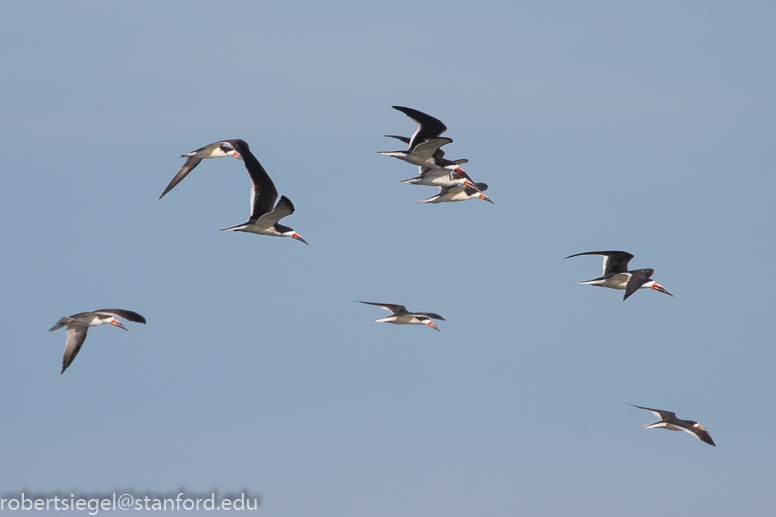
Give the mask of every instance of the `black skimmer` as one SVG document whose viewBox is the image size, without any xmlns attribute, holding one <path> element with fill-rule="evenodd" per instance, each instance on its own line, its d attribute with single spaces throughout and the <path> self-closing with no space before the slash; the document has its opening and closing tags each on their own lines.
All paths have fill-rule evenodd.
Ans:
<svg viewBox="0 0 776 517">
<path fill-rule="evenodd" d="M 436 195 L 424 200 L 417 201 L 421 203 L 432 203 L 453 202 L 464 201 L 477 198 L 487 201 L 493 204 L 495 203 L 483 193 L 489 186 L 485 183 L 480 182 L 473 185 L 464 186 L 462 185 L 451 187 L 446 187 L 440 188 L 440 192 Z"/>
<path fill-rule="evenodd" d="M 435 167 L 429 167 L 419 166 L 419 176 L 401 182 L 406 183 L 442 187 L 473 184 L 474 183 L 468 175 L 458 166 L 469 162 L 467 159 L 451 160 L 444 159 L 445 152 L 439 147 L 433 155 Z M 387 137 L 396 138 L 409 145 L 410 138 L 394 135 L 384 135 Z"/>
<path fill-rule="evenodd" d="M 233 145 L 238 140 L 225 140 L 213 143 L 181 156 L 188 158 L 161 195 L 159 199 L 163 197 L 190 173 L 203 159 L 216 158 L 231 156 L 239 159 L 240 155 Z"/>
<path fill-rule="evenodd" d="M 685 420 L 677 418 L 674 412 L 648 408 L 630 404 L 629 405 L 651 412 L 661 419 L 660 421 L 652 424 L 641 426 L 648 429 L 653 428 L 661 428 L 676 431 L 684 431 L 693 435 L 709 445 L 716 446 L 708 431 L 700 423 L 690 420 Z"/>
<path fill-rule="evenodd" d="M 401 305 L 381 303 L 377 303 L 361 301 L 361 303 L 377 306 L 391 312 L 393 315 L 374 320 L 374 322 L 386 322 L 400 325 L 411 324 L 426 325 L 436 330 L 441 332 L 437 326 L 430 319 L 435 319 L 445 321 L 445 319 L 438 314 L 430 313 L 408 312 L 405 306 Z"/>
<path fill-rule="evenodd" d="M 85 340 L 88 328 L 92 326 L 98 326 L 107 323 L 125 330 L 130 331 L 115 317 L 117 316 L 132 322 L 142 323 L 146 323 L 145 318 L 136 312 L 118 309 L 103 309 L 98 311 L 80 313 L 67 317 L 62 317 L 57 324 L 52 327 L 49 331 L 53 331 L 63 327 L 67 327 L 67 337 L 65 350 L 63 359 L 62 374 L 68 368 L 80 350 Z"/>
<path fill-rule="evenodd" d="M 474 183 L 466 172 L 457 166 L 468 162 L 468 159 L 452 160 L 448 160 L 444 158 L 445 152 L 440 148 L 435 152 L 434 157 L 436 168 L 419 166 L 419 176 L 401 182 L 419 185 L 443 187 L 449 187 L 461 185 L 473 185 Z M 401 139 L 402 141 L 409 142 L 409 138 L 390 135 L 386 135 Z M 455 166 L 454 170 L 451 166 Z"/>
<path fill-rule="evenodd" d="M 393 135 L 384 135 L 387 137 L 396 138 L 408 144 L 408 149 L 404 150 L 377 153 L 390 156 L 400 159 L 409 163 L 434 170 L 445 170 L 459 172 L 463 172 L 459 165 L 468 161 L 466 160 L 457 160 L 453 161 L 444 159 L 444 152 L 439 148 L 452 142 L 452 139 L 439 136 L 448 129 L 440 120 L 414 109 L 400 106 L 393 106 L 393 108 L 403 112 L 417 123 L 418 127 L 414 134 L 409 138 Z"/>
<path fill-rule="evenodd" d="M 634 256 L 628 252 L 620 251 L 594 251 L 571 255 L 565 259 L 585 255 L 598 255 L 603 256 L 603 276 L 592 280 L 576 283 L 582 285 L 592 285 L 626 291 L 623 300 L 626 300 L 640 288 L 650 288 L 673 297 L 666 289 L 651 279 L 654 269 L 627 270 L 628 263 Z"/>
<path fill-rule="evenodd" d="M 416 177 L 401 181 L 401 183 L 407 183 L 415 185 L 436 186 L 436 187 L 445 188 L 460 186 L 474 185 L 474 183 L 468 175 L 464 172 L 459 173 L 446 170 L 436 170 L 420 167 L 420 175 Z"/>
<path fill-rule="evenodd" d="M 302 237 L 291 228 L 280 224 L 279 220 L 291 214 L 295 211 L 293 204 L 287 197 L 282 196 L 279 202 L 275 205 L 278 193 L 274 184 L 265 170 L 250 150 L 246 142 L 238 139 L 230 141 L 244 162 L 252 183 L 251 198 L 251 215 L 247 222 L 240 225 L 220 229 L 245 232 L 282 237 L 291 237 L 304 243 L 308 244 Z"/>
</svg>

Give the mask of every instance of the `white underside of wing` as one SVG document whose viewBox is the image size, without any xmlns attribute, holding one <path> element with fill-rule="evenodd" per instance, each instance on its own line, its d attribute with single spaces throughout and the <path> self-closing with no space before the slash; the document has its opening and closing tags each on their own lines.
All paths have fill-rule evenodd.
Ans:
<svg viewBox="0 0 776 517">
<path fill-rule="evenodd" d="M 267 232 L 275 234 L 274 230 L 270 232 L 270 230 L 280 219 L 289 214 L 279 214 L 273 210 L 273 211 L 263 215 L 260 218 L 243 230 L 255 233 L 263 233 Z"/>
<path fill-rule="evenodd" d="M 625 290 L 631 274 L 623 273 L 607 279 L 598 279 L 580 282 L 577 282 L 578 285 L 592 285 L 621 290 Z"/>
<path fill-rule="evenodd" d="M 71 363 L 72 359 L 84 342 L 87 333 L 88 327 L 76 326 L 78 327 L 67 327 L 67 339 L 64 353 L 64 357 L 68 359 L 67 363 Z"/>
<path fill-rule="evenodd" d="M 395 316 L 386 316 L 388 317 L 380 318 L 373 321 L 375 322 L 381 322 L 394 323 L 395 321 Z"/>
<path fill-rule="evenodd" d="M 417 127 L 415 131 L 410 138 L 410 142 L 408 148 L 408 149 L 413 147 L 412 146 L 417 136 L 421 129 L 421 127 L 419 123 L 413 119 L 414 123 L 415 121 L 417 125 Z"/>
<path fill-rule="evenodd" d="M 666 422 L 659 422 L 652 424 L 642 426 L 647 429 L 656 428 L 660 428 L 669 430 L 674 431 L 681 431 L 686 429 L 670 424 Z"/>
<path fill-rule="evenodd" d="M 260 217 L 257 223 L 261 221 L 262 224 L 266 224 L 270 227 L 276 224 L 280 220 L 285 217 L 293 213 L 289 207 L 276 205 L 274 209 L 270 212 Z"/>
<path fill-rule="evenodd" d="M 252 188 L 251 186 L 250 201 L 250 212 L 251 216 L 253 216 L 256 197 L 256 187 L 251 178 L 251 182 Z"/>
<path fill-rule="evenodd" d="M 421 323 L 416 316 L 412 315 L 403 315 L 399 316 L 393 316 L 382 319 L 387 322 L 400 325 L 405 324 L 417 324 Z"/>
<path fill-rule="evenodd" d="M 689 429 L 682 427 L 674 430 L 681 430 L 686 432 L 690 434 L 699 439 L 701 439 L 701 437 L 690 429 Z"/>
</svg>

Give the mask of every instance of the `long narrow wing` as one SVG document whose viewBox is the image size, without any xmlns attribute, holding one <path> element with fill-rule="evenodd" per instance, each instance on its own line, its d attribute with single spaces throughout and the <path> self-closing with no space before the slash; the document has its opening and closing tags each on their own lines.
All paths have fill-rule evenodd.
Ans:
<svg viewBox="0 0 776 517">
<path fill-rule="evenodd" d="M 411 108 L 399 106 L 391 106 L 395 109 L 402 112 L 416 122 L 418 128 L 412 136 L 410 140 L 409 149 L 411 149 L 423 139 L 431 137 L 437 137 L 445 132 L 447 128 L 440 120 L 427 114 Z"/>
<path fill-rule="evenodd" d="M 412 314 L 414 314 L 428 317 L 434 319 L 445 321 L 446 321 L 443 317 L 439 315 L 434 313 L 416 312 Z"/>
<path fill-rule="evenodd" d="M 106 313 L 114 315 L 132 322 L 140 323 L 145 324 L 146 320 L 143 316 L 135 312 L 127 310 L 119 309 L 101 309 L 92 312 L 99 313 Z"/>
<path fill-rule="evenodd" d="M 578 253 L 565 258 L 569 258 L 586 255 L 598 255 L 604 257 L 603 264 L 603 275 L 627 272 L 627 265 L 634 256 L 628 252 L 620 251 L 593 251 L 591 252 Z"/>
<path fill-rule="evenodd" d="M 228 152 L 233 148 L 232 141 L 225 140 L 212 143 L 180 157 L 187 157 L 187 160 L 179 170 L 161 195 L 159 199 L 163 197 L 187 176 L 203 159 L 208 158 L 221 157 L 228 156 Z M 220 153 L 215 151 L 220 147 L 222 148 Z"/>
<path fill-rule="evenodd" d="M 623 300 L 625 300 L 637 291 L 644 284 L 649 281 L 654 271 L 653 269 L 643 269 L 639 270 L 631 271 L 631 275 L 626 286 L 626 291 Z"/>
<path fill-rule="evenodd" d="M 405 306 L 395 304 L 379 303 L 360 301 L 362 303 L 380 307 L 397 315 L 406 313 L 408 312 Z"/>
<path fill-rule="evenodd" d="M 263 227 L 268 228 L 275 225 L 280 219 L 292 214 L 295 210 L 294 206 L 290 200 L 285 196 L 281 196 L 281 197 L 274 209 L 270 212 L 263 215 L 255 221 Z"/>
<path fill-rule="evenodd" d="M 698 438 L 702 441 L 708 444 L 716 447 L 716 445 L 708 432 L 704 430 L 693 427 L 694 428 L 689 428 L 681 427 L 681 429 L 689 433 Z"/>
<path fill-rule="evenodd" d="M 192 171 L 203 159 L 199 156 L 193 156 L 188 158 L 184 164 L 179 170 L 160 196 L 159 199 L 163 197 L 170 191 Z"/>
<path fill-rule="evenodd" d="M 76 326 L 78 327 L 67 327 L 67 337 L 62 366 L 61 375 L 69 367 L 80 350 L 84 342 L 87 333 L 88 327 Z"/>
<path fill-rule="evenodd" d="M 411 153 L 423 160 L 431 160 L 440 147 L 447 144 L 452 143 L 452 139 L 445 137 L 436 137 L 432 138 L 429 138 L 415 144 L 411 149 Z"/>
<path fill-rule="evenodd" d="M 674 412 L 648 408 L 631 404 L 628 404 L 634 407 L 652 412 L 655 416 L 664 420 L 666 420 L 677 417 Z"/>
<path fill-rule="evenodd" d="M 274 184 L 266 171 L 255 156 L 251 152 L 247 143 L 242 140 L 235 140 L 234 143 L 235 148 L 242 157 L 251 180 L 252 187 L 251 192 L 251 215 L 248 222 L 255 222 L 263 215 L 272 211 L 276 202 L 278 194 Z"/>
</svg>

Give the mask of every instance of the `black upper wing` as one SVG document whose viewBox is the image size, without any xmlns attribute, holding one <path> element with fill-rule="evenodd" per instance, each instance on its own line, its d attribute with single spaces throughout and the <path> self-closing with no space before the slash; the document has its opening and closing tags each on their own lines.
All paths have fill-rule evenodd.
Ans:
<svg viewBox="0 0 776 517">
<path fill-rule="evenodd" d="M 412 136 L 410 140 L 409 149 L 411 149 L 422 140 L 431 137 L 437 137 L 445 132 L 447 128 L 440 120 L 427 114 L 411 108 L 399 106 L 392 106 L 393 108 L 402 112 L 417 123 L 418 128 Z"/>
<path fill-rule="evenodd" d="M 251 180 L 252 185 L 251 196 L 251 215 L 248 222 L 253 222 L 263 215 L 272 211 L 275 205 L 278 195 L 275 185 L 263 167 L 258 160 L 251 152 L 247 143 L 243 140 L 228 140 L 242 157 Z"/>
<path fill-rule="evenodd" d="M 433 313 L 415 312 L 414 314 L 428 317 L 429 318 L 436 319 L 444 321 L 446 321 L 443 317 L 437 314 Z"/>
<path fill-rule="evenodd" d="M 664 421 L 669 421 L 672 419 L 676 419 L 676 414 L 673 412 L 650 408 L 629 404 L 630 405 L 641 409 L 646 410 L 651 412 L 660 418 Z"/>
<path fill-rule="evenodd" d="M 708 432 L 704 430 L 694 428 L 691 430 L 699 439 L 708 444 L 716 447 L 716 445 Z"/>
<path fill-rule="evenodd" d="M 637 291 L 644 284 L 649 281 L 654 271 L 653 269 L 641 269 L 632 271 L 626 287 L 626 291 L 623 300 L 625 300 Z"/>
<path fill-rule="evenodd" d="M 604 276 L 627 272 L 627 265 L 634 256 L 628 252 L 620 251 L 592 251 L 590 252 L 578 253 L 565 258 L 569 258 L 586 255 L 597 255 L 604 256 L 603 267 L 603 272 Z"/>
<path fill-rule="evenodd" d="M 132 322 L 140 323 L 145 324 L 146 320 L 143 316 L 135 312 L 127 310 L 119 309 L 101 309 L 92 312 L 99 313 L 109 313 Z"/>
<path fill-rule="evenodd" d="M 382 303 L 369 302 L 363 301 L 359 301 L 362 303 L 377 306 L 390 311 L 394 314 L 397 315 L 408 313 L 406 307 L 402 305 Z"/>
</svg>

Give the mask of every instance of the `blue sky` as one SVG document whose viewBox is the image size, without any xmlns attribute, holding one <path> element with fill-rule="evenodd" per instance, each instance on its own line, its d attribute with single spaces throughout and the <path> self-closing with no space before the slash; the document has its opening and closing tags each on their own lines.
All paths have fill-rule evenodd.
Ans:
<svg viewBox="0 0 776 517">
<path fill-rule="evenodd" d="M 124 489 L 146 492 L 248 491 L 261 495 L 260 514 L 269 516 L 652 515 L 667 508 L 690 515 L 762 515 L 774 513 L 772 432 L 776 399 L 772 257 L 776 179 L 776 6 L 770 2 L 586 2 L 485 2 L 474 3 L 244 2 L 8 3 L 0 20 L 0 133 L 5 143 L 0 178 L 0 256 L 5 360 L 0 367 L 1 486 L 5 495 L 20 491 L 96 493 Z M 455 142 L 446 147 L 448 158 L 468 158 L 467 173 L 489 184 L 490 203 L 417 204 L 435 189 L 399 184 L 417 171 L 406 163 L 374 153 L 396 147 L 384 134 L 411 134 L 415 125 L 390 105 L 408 105 L 442 119 Z M 249 181 L 241 161 L 206 160 L 160 202 L 159 195 L 181 165 L 178 155 L 223 138 L 243 138 L 297 211 L 284 221 L 311 243 L 220 231 L 248 219 Z M 644 290 L 623 303 L 621 292 L 573 284 L 599 275 L 601 258 L 567 256 L 601 248 L 633 252 L 632 268 L 649 268 L 675 298 Z M 69 371 L 59 376 L 65 333 L 46 331 L 62 316 L 110 306 L 143 313 L 149 324 L 93 329 Z M 445 316 L 441 331 L 371 323 L 387 313 L 352 300 L 398 303 Z M 718 446 L 714 449 L 686 434 L 641 429 L 655 418 L 625 403 L 670 410 L 706 425 Z"/>
</svg>

